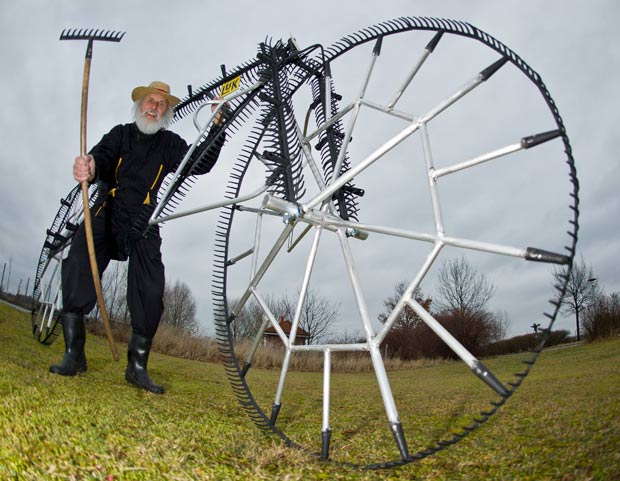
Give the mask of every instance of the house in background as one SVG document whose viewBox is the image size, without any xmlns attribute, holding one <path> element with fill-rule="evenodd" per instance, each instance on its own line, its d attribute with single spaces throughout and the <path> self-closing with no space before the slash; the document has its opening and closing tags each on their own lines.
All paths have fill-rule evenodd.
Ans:
<svg viewBox="0 0 620 481">
<path fill-rule="evenodd" d="M 264 330 L 264 339 L 265 343 L 275 343 L 281 346 L 281 341 L 275 328 L 272 326 Z M 305 330 L 298 326 L 297 330 L 294 345 L 304 345 L 308 343 L 309 338 L 309 334 Z M 291 322 L 285 319 L 284 316 L 280 316 L 279 322 L 279 326 L 288 337 L 291 331 Z"/>
</svg>

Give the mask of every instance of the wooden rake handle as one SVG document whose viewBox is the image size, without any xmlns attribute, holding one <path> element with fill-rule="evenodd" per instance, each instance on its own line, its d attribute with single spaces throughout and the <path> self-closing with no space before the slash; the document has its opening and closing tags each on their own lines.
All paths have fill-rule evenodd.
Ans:
<svg viewBox="0 0 620 481">
<path fill-rule="evenodd" d="M 92 231 L 92 224 L 90 212 L 88 189 L 88 181 L 82 181 L 81 187 L 84 215 L 84 221 L 88 252 L 89 256 L 93 280 L 97 297 L 97 301 L 102 317 L 107 338 L 112 354 L 114 360 L 118 361 L 119 357 L 114 340 L 103 295 L 99 271 L 96 256 Z M 92 55 L 92 46 L 93 40 L 89 39 L 86 53 L 83 78 L 82 91 L 80 132 L 80 155 L 85 157 L 86 153 L 87 108 L 90 70 Z"/>
<path fill-rule="evenodd" d="M 80 133 L 80 155 L 85 157 L 86 153 L 87 108 L 90 71 L 93 41 L 96 40 L 119 41 L 125 33 L 119 34 L 88 30 L 62 31 L 60 39 L 65 40 L 88 40 L 85 58 L 82 89 Z M 97 301 L 102 317 L 106 334 L 114 360 L 118 361 L 119 357 L 112 333 L 103 295 L 99 271 L 97 263 L 92 230 L 92 224 L 90 212 L 88 189 L 88 181 L 82 181 L 81 186 L 84 216 L 84 222 L 87 245 L 93 281 L 97 297 Z"/>
</svg>

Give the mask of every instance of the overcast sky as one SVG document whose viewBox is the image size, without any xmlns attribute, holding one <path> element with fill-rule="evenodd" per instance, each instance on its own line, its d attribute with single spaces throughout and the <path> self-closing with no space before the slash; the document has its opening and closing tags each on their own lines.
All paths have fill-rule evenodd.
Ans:
<svg viewBox="0 0 620 481">
<path fill-rule="evenodd" d="M 88 118 L 88 143 L 90 147 L 115 124 L 129 121 L 131 89 L 157 79 L 167 81 L 178 96 L 185 97 L 187 84 L 198 86 L 218 77 L 221 63 L 232 67 L 254 57 L 257 44 L 268 37 L 286 39 L 292 34 L 301 46 L 320 43 L 327 47 L 340 38 L 372 24 L 402 16 L 440 17 L 466 21 L 497 38 L 526 61 L 541 76 L 558 107 L 570 139 L 580 181 L 581 213 L 578 252 L 592 268 L 605 292 L 620 291 L 617 257 L 620 247 L 617 221 L 620 205 L 617 187 L 620 180 L 616 139 L 620 61 L 619 4 L 613 0 L 460 1 L 372 0 L 295 2 L 276 0 L 224 2 L 190 1 L 68 1 L 0 0 L 0 48 L 4 101 L 0 115 L 3 135 L 0 186 L 0 269 L 5 267 L 5 289 L 10 267 L 10 290 L 16 291 L 19 282 L 32 284 L 45 233 L 59 207 L 59 200 L 75 185 L 71 175 L 72 161 L 79 149 L 80 97 L 85 46 L 84 41 L 60 42 L 58 38 L 64 28 L 95 27 L 128 32 L 119 44 L 95 42 L 91 76 Z M 169 281 L 181 280 L 191 286 L 198 305 L 198 316 L 206 327 L 213 321 L 210 294 L 212 228 L 218 216 L 205 214 L 199 227 L 184 220 L 164 226 L 164 257 Z M 516 314 L 522 321 L 513 333 L 526 332 L 535 315 L 523 308 L 531 299 L 520 297 L 516 293 L 503 295 L 495 308 L 513 311 L 507 303 L 517 304 Z M 200 180 L 207 202 L 217 200 L 211 185 L 222 185 L 232 161 L 223 160 L 209 177 Z M 190 142 L 194 134 L 190 121 L 172 126 Z M 573 330 L 573 319 L 559 318 L 555 327 Z M 558 181 L 567 189 L 565 171 L 560 171 Z M 513 280 L 515 285 L 529 282 L 524 276 Z M 390 285 L 376 291 L 390 295 Z"/>
</svg>

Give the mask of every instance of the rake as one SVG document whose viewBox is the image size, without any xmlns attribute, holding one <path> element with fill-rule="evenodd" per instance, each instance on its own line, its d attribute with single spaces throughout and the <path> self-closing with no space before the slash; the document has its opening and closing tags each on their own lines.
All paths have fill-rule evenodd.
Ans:
<svg viewBox="0 0 620 481">
<path fill-rule="evenodd" d="M 120 42 L 126 32 L 113 31 L 94 29 L 64 29 L 60 36 L 60 40 L 87 40 L 82 88 L 80 134 L 80 156 L 86 156 L 86 135 L 88 92 L 93 43 L 95 41 L 103 41 Z M 89 206 L 88 181 L 83 181 L 81 184 L 86 238 L 93 280 L 97 296 L 97 300 L 104 324 L 106 334 L 114 360 L 118 361 L 118 355 L 112 334 L 109 320 L 103 297 L 100 277 L 96 259 Z"/>
</svg>

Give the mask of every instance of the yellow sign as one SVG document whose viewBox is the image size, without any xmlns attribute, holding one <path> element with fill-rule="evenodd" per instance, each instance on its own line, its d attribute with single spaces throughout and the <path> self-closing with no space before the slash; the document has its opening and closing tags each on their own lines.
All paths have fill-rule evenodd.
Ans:
<svg viewBox="0 0 620 481">
<path fill-rule="evenodd" d="M 220 96 L 225 96 L 233 92 L 239 88 L 240 84 L 240 75 L 236 77 L 223 84 L 222 85 L 220 91 Z"/>
</svg>

